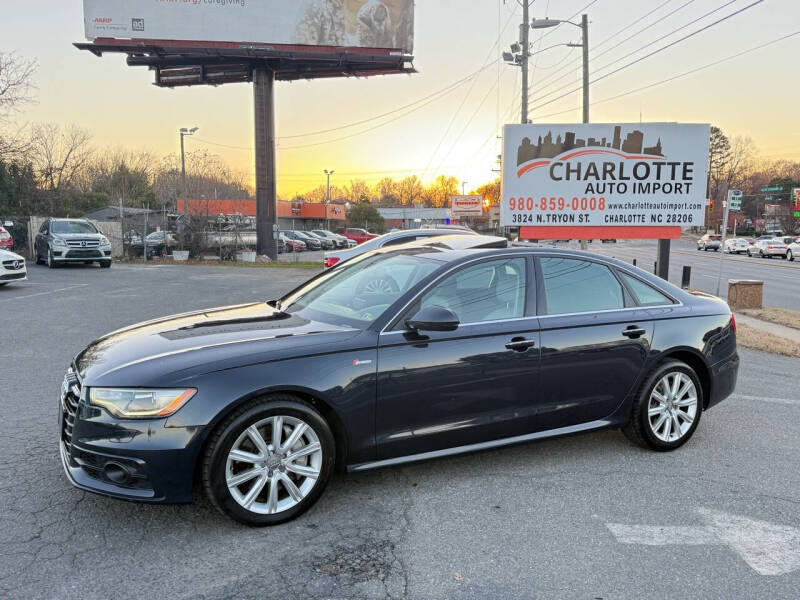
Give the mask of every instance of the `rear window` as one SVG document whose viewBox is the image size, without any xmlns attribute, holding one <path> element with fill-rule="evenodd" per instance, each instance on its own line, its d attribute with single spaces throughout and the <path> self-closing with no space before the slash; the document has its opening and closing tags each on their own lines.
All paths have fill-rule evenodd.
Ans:
<svg viewBox="0 0 800 600">
<path fill-rule="evenodd" d="M 721 240 L 721 236 L 719 235 L 713 235 L 708 239 L 715 241 L 719 241 Z"/>
</svg>

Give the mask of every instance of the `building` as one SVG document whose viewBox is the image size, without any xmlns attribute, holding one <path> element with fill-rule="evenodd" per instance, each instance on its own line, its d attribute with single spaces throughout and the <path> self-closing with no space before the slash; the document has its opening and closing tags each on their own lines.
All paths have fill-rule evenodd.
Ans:
<svg viewBox="0 0 800 600">
<path fill-rule="evenodd" d="M 450 210 L 447 208 L 432 208 L 400 207 L 398 208 L 377 208 L 378 211 L 385 220 L 387 230 L 395 229 L 412 229 L 419 228 L 425 225 L 431 226 L 436 225 L 440 225 L 455 224 L 459 223 L 459 219 L 450 216 Z"/>
<path fill-rule="evenodd" d="M 326 204 L 299 202 L 278 201 L 278 225 L 280 229 L 306 230 L 321 229 L 327 228 L 333 230 L 343 227 L 346 221 L 346 207 L 341 204 Z M 185 203 L 190 214 L 215 216 L 220 215 L 242 215 L 252 217 L 256 217 L 256 201 L 252 199 L 231 200 L 227 199 L 178 199 L 178 212 L 183 212 Z"/>
</svg>

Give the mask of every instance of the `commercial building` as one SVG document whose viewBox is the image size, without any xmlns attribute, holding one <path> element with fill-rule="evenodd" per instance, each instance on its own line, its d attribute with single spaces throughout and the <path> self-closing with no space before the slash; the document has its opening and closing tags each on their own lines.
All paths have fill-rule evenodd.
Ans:
<svg viewBox="0 0 800 600">
<path fill-rule="evenodd" d="M 346 207 L 341 204 L 326 204 L 299 202 L 278 201 L 278 225 L 280 229 L 307 230 L 328 228 L 332 230 L 343 227 L 346 220 Z M 223 199 L 178 199 L 178 212 L 183 212 L 185 203 L 190 214 L 215 216 L 220 215 L 241 215 L 249 217 L 256 217 L 256 199 L 243 199 L 239 200 Z"/>
</svg>

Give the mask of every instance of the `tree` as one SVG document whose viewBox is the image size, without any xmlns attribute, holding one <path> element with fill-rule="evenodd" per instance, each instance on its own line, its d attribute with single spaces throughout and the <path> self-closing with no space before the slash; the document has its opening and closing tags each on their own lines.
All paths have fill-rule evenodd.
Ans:
<svg viewBox="0 0 800 600">
<path fill-rule="evenodd" d="M 451 176 L 439 175 L 433 183 L 426 190 L 427 194 L 428 204 L 433 207 L 440 208 L 447 207 L 452 196 L 459 194 L 459 182 L 458 178 Z"/>
<path fill-rule="evenodd" d="M 9 122 L 10 116 L 19 110 L 24 105 L 33 101 L 33 77 L 37 67 L 36 60 L 20 58 L 15 52 L 7 53 L 0 52 L 0 159 L 8 159 L 21 156 L 28 147 L 29 141 L 25 135 L 25 127 L 13 127 Z"/>
<path fill-rule="evenodd" d="M 424 188 L 420 180 L 416 175 L 412 175 L 405 178 L 397 184 L 397 192 L 400 202 L 404 206 L 413 206 L 421 201 L 424 193 Z"/>
<path fill-rule="evenodd" d="M 362 180 L 353 180 L 345 189 L 346 196 L 348 201 L 353 204 L 370 201 L 372 196 L 368 184 Z"/>
<path fill-rule="evenodd" d="M 496 179 L 494 182 L 485 184 L 480 186 L 474 190 L 474 193 L 483 196 L 484 205 L 488 206 L 497 205 L 500 203 L 501 182 L 500 179 Z"/>
<path fill-rule="evenodd" d="M 364 228 L 376 232 L 381 233 L 385 232 L 386 228 L 385 220 L 374 206 L 367 201 L 364 201 L 353 206 L 349 210 L 347 216 L 348 225 L 352 227 Z"/>
</svg>

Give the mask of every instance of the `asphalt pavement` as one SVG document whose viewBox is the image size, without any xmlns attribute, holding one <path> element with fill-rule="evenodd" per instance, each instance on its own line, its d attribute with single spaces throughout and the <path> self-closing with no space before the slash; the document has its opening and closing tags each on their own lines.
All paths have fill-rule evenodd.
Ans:
<svg viewBox="0 0 800 600">
<path fill-rule="evenodd" d="M 679 451 L 661 455 L 634 447 L 618 432 L 604 432 L 541 442 L 421 464 L 354 475 L 337 475 L 318 504 L 297 521 L 269 529 L 248 529 L 223 518 L 200 497 L 195 505 L 174 507 L 137 505 L 103 498 L 71 488 L 58 459 L 57 403 L 60 383 L 71 358 L 97 335 L 130 323 L 175 312 L 274 297 L 312 275 L 312 271 L 296 269 L 116 265 L 110 270 L 79 267 L 54 270 L 31 266 L 29 282 L 0 289 L 0 401 L 5 421 L 0 441 L 0 599 L 136 599 L 407 598 L 419 599 L 500 598 L 797 598 L 800 585 L 800 401 L 797 388 L 800 360 L 744 351 L 737 395 L 704 414 L 695 437 Z"/>
</svg>

